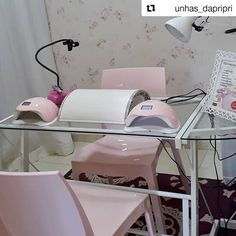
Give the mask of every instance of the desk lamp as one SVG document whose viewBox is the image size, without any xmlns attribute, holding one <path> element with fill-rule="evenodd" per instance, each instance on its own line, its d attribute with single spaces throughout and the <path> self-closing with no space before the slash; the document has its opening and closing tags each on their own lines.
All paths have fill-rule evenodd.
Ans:
<svg viewBox="0 0 236 236">
<path fill-rule="evenodd" d="M 190 40 L 192 31 L 192 29 L 195 29 L 195 31 L 200 32 L 204 29 L 204 27 L 208 22 L 209 24 L 209 16 L 198 25 L 195 23 L 197 19 L 201 18 L 201 16 L 195 17 L 190 17 L 186 16 L 184 17 L 176 17 L 171 19 L 165 23 L 165 26 L 166 28 L 170 33 L 174 37 L 182 42 L 186 43 Z M 231 28 L 233 29 L 229 29 L 225 30 L 226 35 L 227 34 L 234 33 L 236 32 L 236 28 Z"/>
<path fill-rule="evenodd" d="M 202 31 L 204 27 L 205 24 L 209 22 L 208 21 L 209 17 L 207 17 L 205 21 L 201 21 L 203 22 L 199 25 L 196 25 L 195 21 L 201 17 L 176 17 L 166 22 L 165 25 L 166 29 L 177 39 L 185 43 L 186 43 L 190 40 L 192 31 L 192 27 L 193 28 L 198 32 Z"/>
</svg>

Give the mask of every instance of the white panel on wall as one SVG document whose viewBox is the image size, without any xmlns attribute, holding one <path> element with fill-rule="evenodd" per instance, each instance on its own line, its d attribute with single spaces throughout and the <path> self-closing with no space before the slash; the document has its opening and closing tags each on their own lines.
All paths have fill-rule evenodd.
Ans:
<svg viewBox="0 0 236 236">
<path fill-rule="evenodd" d="M 49 21 L 53 40 L 59 39 L 64 37 L 78 39 L 80 43 L 80 47 L 76 48 L 71 52 L 67 52 L 63 46 L 56 45 L 54 49 L 58 70 L 63 82 L 64 88 L 68 88 L 74 84 L 82 88 L 99 88 L 100 84 L 101 70 L 109 68 L 145 66 L 165 66 L 167 77 L 167 89 L 169 94 L 176 94 L 185 93 L 195 88 L 199 87 L 206 90 L 210 76 L 214 61 L 215 53 L 217 49 L 236 51 L 235 41 L 236 39 L 236 34 L 227 35 L 223 33 L 226 29 L 233 28 L 236 22 L 236 17 L 210 17 L 208 27 L 202 32 L 193 32 L 191 41 L 186 44 L 180 42 L 173 38 L 164 28 L 164 23 L 171 17 L 141 17 L 141 1 L 135 0 L 71 0 L 67 1 L 59 0 L 46 0 Z"/>
</svg>

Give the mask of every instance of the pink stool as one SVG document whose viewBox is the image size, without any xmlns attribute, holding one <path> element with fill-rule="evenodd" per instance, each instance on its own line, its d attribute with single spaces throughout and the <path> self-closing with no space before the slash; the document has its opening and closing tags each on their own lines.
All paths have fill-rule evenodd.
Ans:
<svg viewBox="0 0 236 236">
<path fill-rule="evenodd" d="M 143 177 L 147 182 L 149 189 L 158 190 L 158 185 L 156 175 L 156 168 L 159 156 L 163 147 L 157 139 L 149 137 L 118 136 L 107 135 L 77 151 L 73 160 L 72 161 L 72 171 L 73 179 L 78 180 L 81 173 L 87 173 L 108 176 L 110 181 L 108 182 L 112 183 L 112 177 L 119 176 L 126 176 L 134 178 L 139 177 Z M 145 68 L 130 68 L 112 69 L 103 71 L 102 82 L 102 88 L 138 89 L 142 89 L 146 91 L 152 96 L 166 96 L 165 73 L 164 68 L 154 67 L 149 67 Z M 163 212 L 162 210 L 160 197 L 155 196 L 151 196 L 151 200 L 156 223 L 159 234 L 166 234 Z M 175 149 L 175 144 L 171 140 L 170 145 L 175 159 L 179 166 L 183 169 L 181 158 L 177 149 Z M 181 178 L 183 182 L 186 191 L 189 191 L 189 186 L 182 172 L 180 171 Z"/>
</svg>

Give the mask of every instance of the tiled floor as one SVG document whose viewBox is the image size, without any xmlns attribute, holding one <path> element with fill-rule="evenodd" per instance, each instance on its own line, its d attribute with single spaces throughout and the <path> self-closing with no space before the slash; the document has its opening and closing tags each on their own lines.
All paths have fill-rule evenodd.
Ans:
<svg viewBox="0 0 236 236">
<path fill-rule="evenodd" d="M 69 156 L 64 156 L 48 155 L 43 148 L 40 148 L 35 151 L 31 153 L 31 158 L 30 156 L 31 161 L 36 168 L 42 171 L 51 170 L 59 170 L 63 174 L 64 174 L 71 169 L 71 160 L 74 154 L 68 155 Z M 215 179 L 216 177 L 213 161 L 213 150 L 199 150 L 198 167 L 199 165 L 199 177 L 211 178 Z M 175 163 L 169 157 L 163 149 L 157 167 L 157 172 L 161 173 L 174 174 L 179 174 Z M 190 175 L 190 171 L 189 150 L 187 149 L 180 150 L 187 175 Z M 15 171 L 19 170 L 20 161 L 19 159 L 14 161 L 9 168 L 10 171 Z M 218 169 L 219 177 L 222 178 L 222 167 L 221 163 L 217 160 L 217 165 Z M 84 142 L 75 142 L 75 149 L 80 148 L 88 144 Z M 34 171 L 33 166 L 29 170 Z M 171 155 L 171 150 L 170 153 Z"/>
</svg>

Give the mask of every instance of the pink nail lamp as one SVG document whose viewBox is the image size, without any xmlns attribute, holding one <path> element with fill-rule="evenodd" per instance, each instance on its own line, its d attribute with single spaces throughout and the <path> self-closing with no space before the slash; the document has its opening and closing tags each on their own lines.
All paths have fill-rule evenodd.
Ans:
<svg viewBox="0 0 236 236">
<path fill-rule="evenodd" d="M 17 106 L 16 111 L 17 111 L 16 115 L 16 119 L 14 123 L 25 124 L 32 124 L 41 125 L 54 122 L 57 118 L 59 109 L 54 103 L 46 98 L 40 97 L 35 97 L 33 98 L 27 99 Z"/>
<path fill-rule="evenodd" d="M 140 103 L 133 108 L 130 112 L 125 122 L 127 131 L 142 131 L 140 130 L 147 131 L 147 130 L 154 131 L 158 131 L 164 133 L 174 133 L 178 131 L 180 127 L 180 123 L 178 119 L 177 120 L 177 115 L 174 109 L 169 105 L 163 102 L 156 100 L 147 100 L 145 101 Z"/>
</svg>

